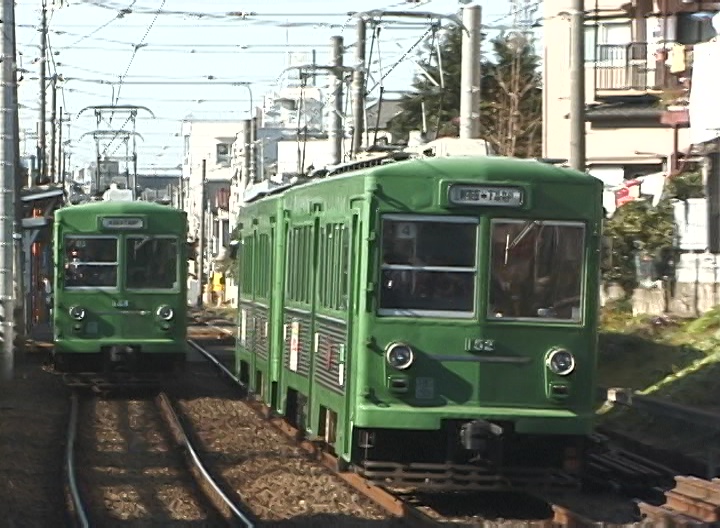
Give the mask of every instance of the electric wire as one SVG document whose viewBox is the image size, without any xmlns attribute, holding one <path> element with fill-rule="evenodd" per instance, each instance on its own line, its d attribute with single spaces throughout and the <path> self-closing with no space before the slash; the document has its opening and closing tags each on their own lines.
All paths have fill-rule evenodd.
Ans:
<svg viewBox="0 0 720 528">
<path fill-rule="evenodd" d="M 145 33 L 141 39 L 140 43 L 135 45 L 131 56 L 128 64 L 124 73 L 120 78 L 120 84 L 119 84 L 114 102 L 114 105 L 117 105 L 119 99 L 123 81 L 125 76 L 127 75 L 137 53 L 147 37 L 157 19 L 157 16 L 155 16 L 149 25 Z M 160 10 L 165 4 L 167 0 L 162 0 Z M 110 121 L 111 123 L 113 115 L 111 112 Z"/>
</svg>

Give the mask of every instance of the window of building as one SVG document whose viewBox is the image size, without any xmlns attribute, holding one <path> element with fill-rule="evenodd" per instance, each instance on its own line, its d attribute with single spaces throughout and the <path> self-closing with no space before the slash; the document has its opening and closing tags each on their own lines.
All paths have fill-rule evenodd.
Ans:
<svg viewBox="0 0 720 528">
<path fill-rule="evenodd" d="M 712 25 L 712 20 L 710 16 L 701 16 L 691 13 L 682 13 L 677 15 L 677 35 L 676 39 L 678 43 L 688 45 L 707 41 L 718 35 Z"/>
<path fill-rule="evenodd" d="M 230 158 L 231 144 L 221 143 L 216 145 L 216 164 L 230 165 Z"/>
<path fill-rule="evenodd" d="M 117 237 L 93 237 L 65 236 L 64 266 L 64 289 L 102 288 L 117 288 L 118 251 L 117 244 Z"/>
<path fill-rule="evenodd" d="M 382 315 L 424 317 L 472 317 L 475 312 L 475 290 L 478 218 L 447 216 L 384 215 L 382 225 L 381 283 L 378 314 Z"/>
<path fill-rule="evenodd" d="M 623 21 L 602 21 L 590 26 L 586 26 L 585 31 L 585 60 L 588 62 L 621 62 L 625 65 L 632 40 L 632 26 L 629 20 Z"/>
<path fill-rule="evenodd" d="M 176 237 L 131 236 L 126 238 L 126 288 L 131 289 L 166 290 L 178 288 L 178 264 L 179 254 L 178 241 Z"/>
<path fill-rule="evenodd" d="M 489 281 L 488 318 L 497 320 L 520 319 L 580 322 L 583 297 L 583 274 L 585 247 L 585 225 L 577 222 L 505 219 L 493 219 L 491 226 L 491 265 Z"/>
</svg>

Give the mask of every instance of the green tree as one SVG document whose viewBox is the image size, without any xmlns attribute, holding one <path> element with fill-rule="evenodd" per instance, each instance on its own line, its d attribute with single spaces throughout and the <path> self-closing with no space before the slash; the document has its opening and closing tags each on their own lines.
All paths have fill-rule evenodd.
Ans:
<svg viewBox="0 0 720 528">
<path fill-rule="evenodd" d="M 423 121 L 423 102 L 429 130 L 436 132 L 438 137 L 457 135 L 460 104 L 460 93 L 462 32 L 460 28 L 454 26 L 444 36 L 439 43 L 440 54 L 443 70 L 444 89 L 440 88 L 423 74 L 417 75 L 412 84 L 412 93 L 405 95 L 401 98 L 402 112 L 390 121 L 390 131 L 405 138 L 411 130 L 421 130 Z M 440 71 L 437 60 L 433 60 L 434 44 L 430 39 L 424 46 L 427 57 L 418 59 L 418 64 L 440 85 Z"/>
<path fill-rule="evenodd" d="M 538 71 L 539 60 L 531 43 L 516 35 L 501 35 L 492 41 L 495 60 L 484 60 L 481 65 L 481 123 L 482 135 L 498 153 L 511 156 L 534 156 L 540 153 L 541 108 L 542 100 L 540 75 Z M 417 75 L 413 82 L 413 92 L 403 97 L 401 104 L 403 112 L 392 120 L 390 126 L 393 133 L 406 137 L 409 131 L 421 129 L 423 105 L 431 134 L 435 131 L 437 136 L 457 136 L 460 102 L 462 30 L 454 27 L 445 34 L 439 45 L 443 67 L 445 88 L 441 89 L 424 74 Z M 432 42 L 426 44 L 428 58 L 418 61 L 427 73 L 439 83 L 440 73 L 437 62 L 431 59 Z"/>
<path fill-rule="evenodd" d="M 612 217 L 604 225 L 604 234 L 608 239 L 608 250 L 610 257 L 604 260 L 606 264 L 603 270 L 603 277 L 606 282 L 615 282 L 622 286 L 628 296 L 632 295 L 633 290 L 637 287 L 637 276 L 634 256 L 640 251 L 655 257 L 663 250 L 673 249 L 673 240 L 675 228 L 672 199 L 684 200 L 704 196 L 704 191 L 701 174 L 693 172 L 670 178 L 666 184 L 663 198 L 657 207 L 653 208 L 649 202 L 641 200 L 631 202 L 619 208 Z"/>
</svg>

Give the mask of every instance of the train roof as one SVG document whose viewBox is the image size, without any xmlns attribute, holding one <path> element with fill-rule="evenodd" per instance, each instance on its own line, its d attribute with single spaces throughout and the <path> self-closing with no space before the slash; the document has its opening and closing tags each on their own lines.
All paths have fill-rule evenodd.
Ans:
<svg viewBox="0 0 720 528">
<path fill-rule="evenodd" d="M 514 158 L 499 156 L 412 157 L 408 159 L 398 160 L 389 155 L 331 167 L 301 183 L 289 184 L 256 192 L 245 200 L 249 204 L 265 197 L 284 194 L 290 191 L 322 184 L 329 185 L 334 180 L 372 175 L 379 178 L 388 177 L 449 177 L 480 182 L 516 182 L 529 181 L 558 184 L 583 185 L 602 187 L 601 181 L 587 173 L 568 168 L 560 167 L 542 160 Z"/>
<path fill-rule="evenodd" d="M 186 215 L 185 212 L 170 206 L 146 201 L 97 201 L 64 207 L 56 211 L 56 215 L 62 216 L 85 215 L 102 215 L 106 214 L 111 215 L 116 214 L 120 215 L 129 214 L 148 214 L 179 215 Z"/>
</svg>

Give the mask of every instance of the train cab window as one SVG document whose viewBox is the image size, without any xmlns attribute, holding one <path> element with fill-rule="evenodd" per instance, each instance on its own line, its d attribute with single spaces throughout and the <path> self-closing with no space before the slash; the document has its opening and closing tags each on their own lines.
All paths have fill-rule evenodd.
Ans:
<svg viewBox="0 0 720 528">
<path fill-rule="evenodd" d="M 502 319 L 558 320 L 580 322 L 581 316 L 583 290 L 582 285 L 585 245 L 585 227 L 583 223 L 554 221 L 494 219 L 491 224 L 491 255 L 488 314 L 489 318 Z"/>
<path fill-rule="evenodd" d="M 383 315 L 427 317 L 472 317 L 475 311 L 475 297 L 478 219 L 469 217 L 401 215 L 384 215 L 382 223 L 381 282 L 378 314 Z"/>
<path fill-rule="evenodd" d="M 117 287 L 118 254 L 117 237 L 79 237 L 65 236 L 64 264 L 64 289 L 87 288 L 112 288 Z"/>
<path fill-rule="evenodd" d="M 141 289 L 160 290 L 175 289 L 179 288 L 178 275 L 179 250 L 177 237 L 127 236 L 126 241 L 126 289 Z"/>
</svg>

